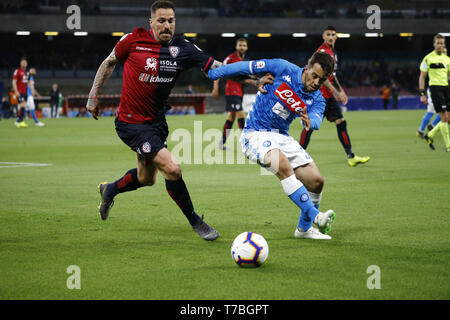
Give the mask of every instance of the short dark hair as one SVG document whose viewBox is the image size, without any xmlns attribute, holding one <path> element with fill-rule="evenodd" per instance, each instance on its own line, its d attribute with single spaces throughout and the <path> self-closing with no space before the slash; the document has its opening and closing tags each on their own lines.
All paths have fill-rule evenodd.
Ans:
<svg viewBox="0 0 450 320">
<path fill-rule="evenodd" d="M 238 38 L 236 41 L 236 43 L 240 42 L 244 42 L 248 43 L 248 40 L 245 38 Z"/>
<path fill-rule="evenodd" d="M 318 63 L 322 68 L 328 77 L 331 75 L 334 69 L 334 61 L 332 57 L 328 54 L 324 52 L 315 52 L 308 62 L 308 66 L 311 67 L 316 63 Z"/>
<path fill-rule="evenodd" d="M 440 34 L 436 34 L 433 39 L 433 43 L 437 41 L 439 39 L 444 39 L 445 42 L 445 38 L 444 36 Z"/>
<path fill-rule="evenodd" d="M 154 2 L 151 7 L 151 13 L 153 14 L 159 9 L 172 9 L 175 13 L 175 6 L 173 2 L 168 0 L 158 0 Z"/>
<path fill-rule="evenodd" d="M 324 30 L 325 31 L 329 30 L 333 31 L 337 31 L 335 27 L 331 25 L 327 26 Z"/>
</svg>

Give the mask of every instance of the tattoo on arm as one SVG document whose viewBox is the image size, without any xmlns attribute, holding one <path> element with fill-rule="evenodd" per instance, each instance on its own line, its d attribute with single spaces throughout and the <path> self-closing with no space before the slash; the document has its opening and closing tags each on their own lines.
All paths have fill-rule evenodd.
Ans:
<svg viewBox="0 0 450 320">
<path fill-rule="evenodd" d="M 217 68 L 223 65 L 222 62 L 218 61 L 219 60 L 214 60 L 214 61 L 211 67 L 209 68 L 213 69 Z"/>
<path fill-rule="evenodd" d="M 109 56 L 103 61 L 96 73 L 93 84 L 91 89 L 90 96 L 96 96 L 96 95 L 100 89 L 113 72 L 118 62 L 118 60 L 115 55 L 115 51 L 113 48 L 113 50 Z"/>
<path fill-rule="evenodd" d="M 342 88 L 335 74 L 332 81 L 332 85 L 336 88 L 338 92 L 342 91 Z"/>
</svg>

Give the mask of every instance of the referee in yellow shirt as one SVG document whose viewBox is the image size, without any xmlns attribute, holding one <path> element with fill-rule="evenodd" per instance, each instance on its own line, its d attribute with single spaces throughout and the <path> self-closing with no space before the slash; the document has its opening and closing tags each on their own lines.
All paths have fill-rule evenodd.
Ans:
<svg viewBox="0 0 450 320">
<path fill-rule="evenodd" d="M 429 87 L 432 101 L 436 111 L 441 115 L 441 121 L 427 134 L 424 137 L 431 149 L 435 150 L 433 143 L 433 139 L 437 132 L 440 131 L 444 139 L 446 147 L 446 151 L 450 153 L 450 139 L 448 125 L 450 118 L 450 92 L 448 87 L 450 75 L 450 58 L 444 53 L 445 45 L 445 37 L 437 33 L 433 40 L 434 51 L 425 56 L 420 65 L 419 89 L 421 95 L 420 99 L 422 103 L 427 104 L 427 97 L 425 93 L 425 80 L 428 73 L 429 80 Z"/>
</svg>

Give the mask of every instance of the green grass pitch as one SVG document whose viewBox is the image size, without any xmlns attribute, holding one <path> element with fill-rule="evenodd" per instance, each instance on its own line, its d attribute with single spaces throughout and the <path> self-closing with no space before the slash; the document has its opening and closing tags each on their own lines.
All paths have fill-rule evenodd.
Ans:
<svg viewBox="0 0 450 320">
<path fill-rule="evenodd" d="M 20 162 L 53 164 L 45 167 L 15 167 L 0 163 L 0 299 L 277 299 L 450 299 L 450 235 L 450 188 L 449 157 L 440 134 L 436 135 L 436 151 L 431 151 L 424 141 L 415 136 L 424 110 L 400 111 L 345 112 L 354 152 L 359 156 L 368 155 L 372 158 L 367 164 L 352 168 L 347 165 L 345 154 L 338 140 L 335 126 L 325 121 L 320 131 L 313 134 L 309 150 L 326 180 L 321 210 L 333 208 L 337 216 L 331 232 L 332 241 L 298 240 L 293 236 L 300 210 L 285 196 L 277 177 L 260 174 L 259 166 L 252 164 L 182 164 L 183 175 L 198 213 L 205 214 L 205 220 L 219 230 L 221 236 L 216 242 L 206 242 L 194 233 L 185 218 L 166 192 L 163 178 L 159 173 L 157 185 L 118 195 L 108 221 L 101 221 L 97 211 L 99 182 L 116 180 L 135 165 L 135 155 L 116 137 L 113 118 L 47 120 L 43 129 L 31 125 L 25 129 L 16 129 L 11 120 L 0 121 L 0 162 Z M 241 269 L 231 260 L 230 247 L 235 236 L 244 231 L 261 233 L 269 243 L 270 251 L 266 264 L 259 269 Z M 193 120 L 202 121 L 203 128 L 222 128 L 225 115 L 168 116 L 169 129 L 185 128 L 193 132 Z M 70 265 L 79 265 L 81 272 L 81 289 L 68 290 L 66 283 L 69 275 L 66 271 Z M 367 268 L 373 265 L 380 267 L 380 289 L 369 290 Z M 290 133 L 297 139 L 300 133 L 300 122 L 294 122 Z M 176 144 L 170 136 L 168 142 L 170 151 Z"/>
</svg>

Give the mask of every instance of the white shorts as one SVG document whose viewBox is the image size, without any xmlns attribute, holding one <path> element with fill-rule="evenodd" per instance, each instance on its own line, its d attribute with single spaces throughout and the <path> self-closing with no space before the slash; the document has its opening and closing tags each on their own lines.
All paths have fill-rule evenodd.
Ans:
<svg viewBox="0 0 450 320">
<path fill-rule="evenodd" d="M 267 166 L 264 160 L 265 157 L 268 152 L 274 149 L 279 149 L 288 159 L 293 169 L 306 164 L 313 162 L 313 160 L 309 154 L 290 136 L 283 135 L 275 132 L 263 131 L 244 131 L 240 138 L 240 142 L 242 150 L 246 157 L 250 160 L 258 163 L 263 166 Z"/>
<path fill-rule="evenodd" d="M 28 94 L 27 103 L 26 110 L 28 111 L 35 110 L 35 105 L 33 96 L 29 95 Z"/>
<path fill-rule="evenodd" d="M 436 113 L 433 102 L 431 96 L 430 90 L 428 87 L 427 92 L 427 112 L 432 113 Z"/>
</svg>

